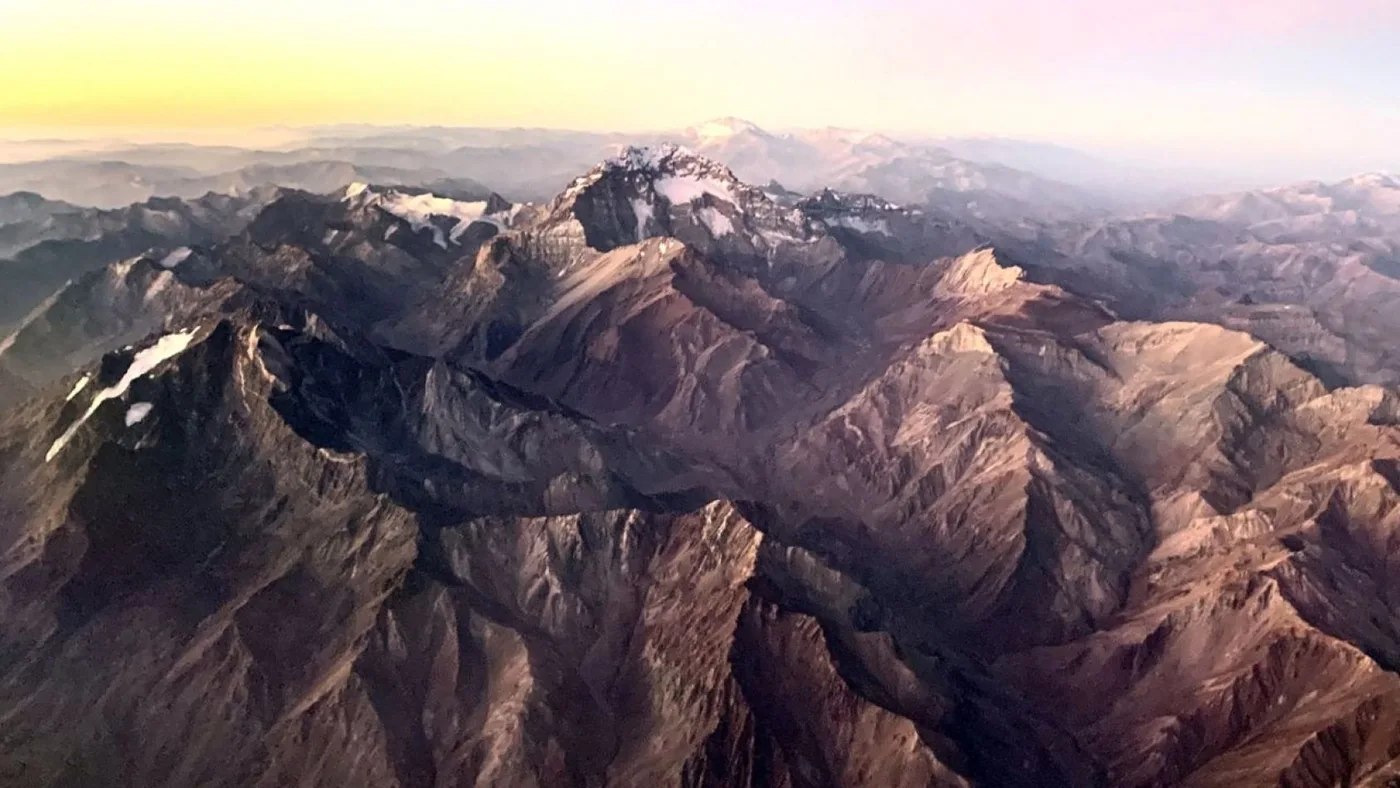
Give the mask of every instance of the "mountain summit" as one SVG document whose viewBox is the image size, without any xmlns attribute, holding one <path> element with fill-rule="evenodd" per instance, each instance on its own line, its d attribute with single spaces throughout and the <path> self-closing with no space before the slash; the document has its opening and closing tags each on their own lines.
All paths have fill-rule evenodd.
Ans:
<svg viewBox="0 0 1400 788">
<path fill-rule="evenodd" d="M 688 132 L 701 139 L 710 140 L 720 140 L 743 134 L 748 134 L 760 136 L 770 136 L 764 130 L 754 123 L 735 117 L 725 117 L 704 122 L 690 128 Z"/>
</svg>

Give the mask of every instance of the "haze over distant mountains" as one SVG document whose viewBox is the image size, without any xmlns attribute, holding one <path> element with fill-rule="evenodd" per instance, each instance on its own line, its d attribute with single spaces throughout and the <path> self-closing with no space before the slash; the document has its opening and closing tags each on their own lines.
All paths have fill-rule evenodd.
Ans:
<svg viewBox="0 0 1400 788">
<path fill-rule="evenodd" d="M 7 156 L 0 159 L 0 193 L 31 190 L 50 198 L 110 209 L 157 196 L 193 197 L 271 184 L 323 192 L 356 181 L 435 187 L 444 191 L 473 190 L 484 184 L 515 200 L 546 200 L 573 174 L 627 146 L 677 142 L 731 165 L 744 178 L 761 184 L 773 179 L 794 189 L 882 187 L 889 199 L 922 201 L 930 189 L 965 191 L 980 185 L 1015 198 L 1122 205 L 1252 184 L 1266 185 L 1255 176 L 1221 173 L 1214 176 L 1188 175 L 1179 167 L 1153 169 L 1129 165 L 1064 146 L 999 138 L 945 138 L 897 136 L 842 129 L 770 131 L 738 118 L 721 118 L 667 133 L 597 133 L 560 130 L 347 126 L 286 130 L 275 148 L 173 143 L 130 144 L 115 140 L 7 143 Z M 1067 192 L 1067 185 L 1087 194 L 1043 194 L 1045 190 Z"/>
<path fill-rule="evenodd" d="M 524 130 L 337 128 L 283 151 L 143 145 L 1 168 L 0 223 L 0 693 L 0 786 L 188 786 L 838 788 L 1387 786 L 1400 779 L 1400 619 L 1394 606 L 1400 501 L 1400 180 L 1383 173 L 1201 196 L 1132 189 L 1133 173 L 1073 151 L 995 140 L 919 141 L 838 129 L 775 133 L 731 117 L 653 136 Z"/>
</svg>

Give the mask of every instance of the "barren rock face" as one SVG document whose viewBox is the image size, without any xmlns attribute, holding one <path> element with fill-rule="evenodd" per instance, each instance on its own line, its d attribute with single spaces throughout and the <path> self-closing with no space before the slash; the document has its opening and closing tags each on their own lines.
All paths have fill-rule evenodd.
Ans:
<svg viewBox="0 0 1400 788">
<path fill-rule="evenodd" d="M 1394 345 L 1400 268 L 1400 183 L 1388 175 L 1370 174 L 1333 184 L 1307 183 L 1272 190 L 1190 199 L 1160 215 L 1039 226 L 1024 255 L 1035 264 L 1036 276 L 1100 297 L 1124 314 L 1143 319 L 1208 321 L 1253 334 L 1284 352 L 1333 385 L 1394 384 L 1400 379 L 1400 362 Z"/>
<path fill-rule="evenodd" d="M 590 171 L 547 207 L 525 210 L 364 188 L 322 199 L 293 194 L 147 298 L 167 268 L 137 259 L 76 285 L 14 339 L 15 367 L 36 392 L 0 415 L 0 786 L 870 786 L 1383 786 L 1400 775 L 1400 632 L 1390 602 L 1400 501 L 1400 397 L 1384 387 L 1333 388 L 1259 336 L 1210 323 L 1126 321 L 1065 281 L 1049 285 L 1034 261 L 984 245 L 957 224 L 870 198 L 829 193 L 783 205 L 698 156 L 634 151 Z"/>
</svg>

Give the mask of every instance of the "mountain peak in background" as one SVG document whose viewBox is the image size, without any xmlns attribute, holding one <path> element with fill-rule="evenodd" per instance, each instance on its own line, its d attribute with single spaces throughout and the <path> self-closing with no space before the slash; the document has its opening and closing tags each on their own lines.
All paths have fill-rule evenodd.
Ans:
<svg viewBox="0 0 1400 788">
<path fill-rule="evenodd" d="M 752 122 L 735 117 L 725 117 L 707 121 L 696 125 L 686 131 L 702 139 L 722 139 L 742 134 L 752 134 L 762 136 L 769 136 L 767 132 Z"/>
</svg>

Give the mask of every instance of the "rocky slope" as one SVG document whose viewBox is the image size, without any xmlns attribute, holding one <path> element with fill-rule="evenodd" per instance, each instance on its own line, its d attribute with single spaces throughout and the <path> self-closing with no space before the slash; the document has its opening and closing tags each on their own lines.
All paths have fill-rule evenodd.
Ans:
<svg viewBox="0 0 1400 788">
<path fill-rule="evenodd" d="M 347 311 L 358 321 L 369 323 L 382 314 L 394 315 L 438 285 L 456 260 L 471 253 L 515 217 L 512 205 L 491 194 L 478 201 L 460 201 L 415 190 L 356 186 L 329 197 L 289 191 L 258 214 L 234 237 L 217 244 L 158 248 L 84 275 L 66 284 L 20 321 L 0 343 L 0 368 L 14 378 L 39 387 L 178 318 L 206 311 L 229 293 L 229 279 L 262 291 L 292 294 L 328 312 Z"/>
<path fill-rule="evenodd" d="M 780 202 L 713 162 L 676 148 L 629 151 L 581 176 L 549 204 L 526 208 L 358 186 L 328 197 L 288 194 L 229 243 L 193 250 L 173 267 L 145 258 L 112 267 L 19 333 L 10 350 L 34 395 L 0 413 L 0 785 L 439 786 L 1381 786 L 1400 777 L 1400 632 L 1387 600 L 1400 499 L 1400 396 L 1383 386 L 1334 387 L 1252 334 L 1206 323 L 1127 320 L 1083 293 L 1113 293 L 1111 278 L 1045 282 L 1046 261 L 988 246 L 962 223 L 869 197 L 832 193 Z M 155 334 L 67 372 L 129 332 Z M 74 314 L 109 320 L 85 334 Z"/>
<path fill-rule="evenodd" d="M 1400 181 L 1374 173 L 1334 184 L 1309 183 L 1280 189 L 1189 200 L 1160 215 L 1041 226 L 1023 254 L 1036 262 L 1036 277 L 1103 298 L 1123 315 L 1152 320 L 1188 319 L 1214 322 L 1260 336 L 1334 384 L 1400 383 L 1400 362 L 1392 340 L 1398 329 L 1395 305 L 1400 296 Z"/>
<path fill-rule="evenodd" d="M 160 198 L 114 210 L 83 209 L 17 195 L 5 199 L 10 204 L 30 206 L 25 211 L 0 209 L 0 268 L 7 286 L 0 293 L 0 332 L 7 333 L 23 318 L 68 281 L 75 280 L 110 263 L 144 253 L 153 248 L 214 243 L 242 230 L 264 207 L 279 195 L 277 189 L 263 188 L 237 197 L 213 194 L 190 200 Z"/>
</svg>

